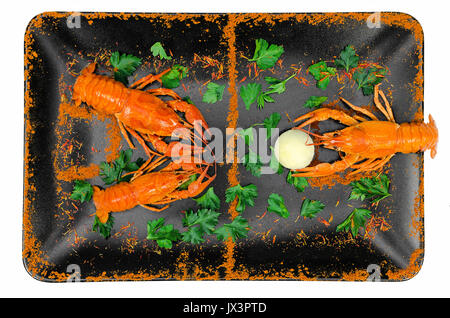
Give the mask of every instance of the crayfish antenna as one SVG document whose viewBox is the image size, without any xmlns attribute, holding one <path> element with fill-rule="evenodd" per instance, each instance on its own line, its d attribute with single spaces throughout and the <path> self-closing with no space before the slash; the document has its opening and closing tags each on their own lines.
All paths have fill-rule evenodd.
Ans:
<svg viewBox="0 0 450 318">
<path fill-rule="evenodd" d="M 324 136 L 313 133 L 308 130 L 306 130 L 300 127 L 295 127 L 292 129 L 299 130 L 300 130 L 308 134 L 320 139 L 326 139 L 326 137 L 324 137 Z"/>
</svg>

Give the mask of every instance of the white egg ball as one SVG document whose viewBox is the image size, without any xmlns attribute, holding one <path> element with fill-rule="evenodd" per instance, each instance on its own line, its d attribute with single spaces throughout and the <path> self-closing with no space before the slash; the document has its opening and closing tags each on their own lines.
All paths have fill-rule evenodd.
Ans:
<svg viewBox="0 0 450 318">
<path fill-rule="evenodd" d="M 280 164 L 286 168 L 291 169 L 301 169 L 307 167 L 313 159 L 315 150 L 313 145 L 306 145 L 314 143 L 311 138 L 307 133 L 300 130 L 288 130 L 279 136 L 274 146 L 275 155 Z"/>
</svg>

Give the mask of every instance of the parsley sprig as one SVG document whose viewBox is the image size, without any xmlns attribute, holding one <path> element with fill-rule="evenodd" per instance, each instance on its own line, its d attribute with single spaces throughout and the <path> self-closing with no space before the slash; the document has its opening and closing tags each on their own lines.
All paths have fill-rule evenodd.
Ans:
<svg viewBox="0 0 450 318">
<path fill-rule="evenodd" d="M 269 44 L 266 40 L 262 39 L 255 39 L 255 49 L 254 54 L 252 59 L 249 59 L 249 61 L 255 61 L 259 68 L 263 70 L 273 67 L 277 61 L 284 52 L 283 46 L 273 44 Z"/>
<path fill-rule="evenodd" d="M 81 180 L 75 180 L 75 184 L 72 192 L 70 198 L 74 200 L 78 200 L 82 202 L 80 203 L 86 202 L 91 200 L 93 193 L 93 188 L 91 184 L 85 181 Z"/>
<path fill-rule="evenodd" d="M 306 108 L 313 108 L 321 106 L 328 98 L 329 97 L 323 96 L 310 96 L 303 106 Z"/>
<path fill-rule="evenodd" d="M 158 245 L 159 246 L 166 249 L 172 249 L 173 243 L 181 238 L 181 234 L 178 230 L 174 228 L 173 224 L 169 224 L 165 225 L 165 218 L 159 218 L 159 219 L 148 222 L 147 227 L 147 240 L 155 240 Z"/>
<path fill-rule="evenodd" d="M 186 77 L 188 72 L 188 68 L 177 64 L 175 64 L 171 69 L 171 70 L 162 76 L 161 79 L 163 87 L 170 89 L 177 88 L 180 84 L 181 79 L 185 78 Z"/>
<path fill-rule="evenodd" d="M 141 65 L 141 59 L 137 57 L 130 54 L 124 54 L 126 53 L 121 54 L 116 51 L 111 54 L 110 61 L 111 66 L 114 68 L 114 79 L 128 85 L 128 77 L 132 75 L 136 70 L 137 67 Z"/>
<path fill-rule="evenodd" d="M 262 172 L 261 169 L 263 165 L 260 156 L 250 149 L 249 152 L 245 154 L 243 160 L 243 164 L 247 171 L 250 171 L 252 175 L 257 176 L 255 177 L 260 177 Z"/>
<path fill-rule="evenodd" d="M 220 208 L 220 201 L 219 197 L 215 194 L 214 189 L 215 188 L 211 187 L 205 192 L 205 194 L 200 197 L 196 199 L 194 197 L 194 201 L 202 208 L 214 210 L 219 210 Z"/>
<path fill-rule="evenodd" d="M 317 200 L 312 200 L 305 198 L 302 204 L 300 215 L 304 217 L 311 218 L 315 218 L 316 214 L 323 210 L 325 206 L 323 203 Z"/>
<path fill-rule="evenodd" d="M 185 216 L 182 221 L 184 226 L 188 228 L 185 232 L 182 233 L 182 241 L 189 242 L 195 244 L 199 244 L 205 242 L 204 235 L 209 235 L 213 233 L 216 226 L 218 222 L 219 213 L 209 209 L 201 209 L 196 212 L 192 211 L 193 210 L 186 211 Z"/>
<path fill-rule="evenodd" d="M 291 175 L 295 173 L 291 171 L 289 171 L 289 172 L 286 179 L 287 183 L 292 184 L 296 189 L 299 193 L 304 191 L 306 187 L 310 186 L 309 185 L 308 180 L 306 177 L 294 177 Z"/>
<path fill-rule="evenodd" d="M 276 214 L 284 218 L 289 218 L 290 214 L 284 203 L 284 198 L 280 195 L 276 193 L 273 193 L 269 196 L 268 201 L 268 211 Z"/>
<path fill-rule="evenodd" d="M 358 88 L 361 89 L 364 95 L 372 95 L 374 91 L 374 87 L 378 84 L 382 82 L 387 72 L 387 70 L 383 68 L 377 67 L 370 67 L 368 68 L 357 68 L 353 74 L 353 80 L 358 84 Z"/>
<path fill-rule="evenodd" d="M 286 83 L 292 78 L 296 75 L 295 73 L 283 80 L 278 79 L 273 77 L 265 77 L 265 81 L 270 84 L 270 85 L 267 91 L 261 93 L 257 98 L 257 105 L 259 109 L 265 108 L 264 107 L 266 102 L 271 103 L 275 102 L 274 98 L 270 95 L 275 94 L 281 94 L 286 91 Z"/>
<path fill-rule="evenodd" d="M 225 195 L 227 203 L 231 203 L 237 198 L 238 202 L 236 207 L 236 211 L 240 213 L 244 211 L 247 206 L 254 206 L 255 202 L 254 201 L 258 195 L 257 187 L 253 183 L 246 186 L 241 186 L 239 183 L 237 186 L 231 187 L 227 189 Z"/>
<path fill-rule="evenodd" d="M 239 93 L 244 103 L 247 110 L 250 110 L 251 105 L 256 102 L 259 109 L 264 108 L 266 102 L 269 103 L 274 103 L 275 101 L 272 95 L 275 94 L 281 94 L 286 91 L 286 83 L 297 74 L 292 74 L 292 75 L 283 80 L 278 79 L 274 77 L 266 76 L 265 80 L 269 85 L 268 89 L 262 92 L 262 85 L 257 83 L 250 83 L 241 87 Z"/>
<path fill-rule="evenodd" d="M 314 78 L 316 81 L 316 87 L 322 90 L 325 90 L 330 82 L 331 78 L 335 76 L 336 74 L 336 68 L 332 67 L 328 67 L 325 61 L 322 61 L 309 66 L 308 71 Z"/>
<path fill-rule="evenodd" d="M 352 68 L 354 68 L 358 66 L 359 59 L 353 46 L 349 45 L 344 48 L 344 49 L 340 54 L 339 58 L 338 58 L 334 61 L 336 68 L 338 68 L 345 69 L 347 73 Z"/>
<path fill-rule="evenodd" d="M 131 160 L 133 151 L 132 149 L 128 149 L 124 151 L 120 151 L 119 156 L 114 162 L 109 163 L 105 162 L 101 162 L 100 167 L 100 176 L 107 186 L 116 182 L 129 181 L 133 175 L 129 175 L 122 177 L 123 172 L 132 172 L 138 170 L 140 166 L 144 163 L 144 159 L 140 158 L 133 162 Z"/>
<path fill-rule="evenodd" d="M 266 137 L 267 139 L 271 137 L 273 131 L 278 125 L 281 119 L 281 115 L 277 112 L 274 112 L 269 116 L 264 119 L 263 123 L 256 123 L 247 128 L 240 131 L 239 134 L 243 139 L 244 137 L 245 142 L 247 145 L 251 145 L 253 143 L 254 139 L 254 127 L 261 126 L 262 126 L 267 129 L 266 130 Z"/>
<path fill-rule="evenodd" d="M 343 231 L 346 232 L 351 232 L 353 237 L 357 237 L 361 228 L 365 228 L 366 223 L 372 212 L 369 210 L 361 208 L 355 208 L 351 213 L 342 223 L 337 226 L 336 231 L 339 232 Z"/>
<path fill-rule="evenodd" d="M 207 84 L 207 90 L 203 95 L 202 101 L 206 103 L 212 104 L 222 100 L 225 88 L 225 85 L 220 85 L 216 83 L 212 82 L 211 82 Z"/>
<path fill-rule="evenodd" d="M 273 147 L 272 146 L 270 147 L 272 152 L 271 157 L 271 159 L 269 163 L 269 167 L 276 173 L 280 175 L 284 172 L 284 169 L 282 165 L 281 165 L 276 157 L 275 152 Z"/>
<path fill-rule="evenodd" d="M 249 229 L 248 220 L 239 215 L 234 218 L 232 222 L 224 225 L 216 229 L 214 232 L 218 240 L 227 241 L 230 237 L 234 243 L 238 239 L 247 237 Z"/>
<path fill-rule="evenodd" d="M 239 93 L 244 102 L 246 109 L 249 110 L 251 105 L 255 102 L 256 102 L 258 97 L 260 94 L 262 89 L 262 85 L 258 83 L 249 83 L 249 84 L 241 86 Z"/>
<path fill-rule="evenodd" d="M 349 184 L 352 186 L 352 191 L 350 195 L 349 200 L 360 200 L 362 201 L 366 199 L 372 200 L 371 203 L 375 204 L 384 199 L 390 196 L 389 190 L 390 180 L 385 174 L 370 178 L 363 178 L 357 181 L 354 181 Z"/>
<path fill-rule="evenodd" d="M 110 237 L 111 236 L 111 232 L 114 224 L 114 217 L 110 214 L 106 222 L 104 223 L 100 222 L 98 216 L 95 216 L 95 219 L 92 227 L 92 231 L 97 232 L 101 235 L 106 239 Z"/>
<path fill-rule="evenodd" d="M 166 54 L 166 52 L 161 43 L 162 42 L 155 42 L 150 49 L 154 57 L 158 56 L 162 59 L 170 60 L 173 58 Z"/>
</svg>

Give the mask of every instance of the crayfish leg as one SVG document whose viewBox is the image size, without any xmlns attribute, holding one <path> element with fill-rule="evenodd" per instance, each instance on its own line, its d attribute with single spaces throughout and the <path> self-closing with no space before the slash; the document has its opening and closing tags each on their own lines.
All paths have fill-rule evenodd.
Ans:
<svg viewBox="0 0 450 318">
<path fill-rule="evenodd" d="M 189 154 L 190 155 L 193 153 L 199 155 L 204 152 L 204 148 L 194 145 L 190 145 L 175 141 L 170 142 L 169 144 L 164 141 L 160 136 L 147 134 L 145 138 L 148 141 L 153 145 L 158 152 L 162 153 L 163 156 L 174 158 L 178 158 Z M 182 136 L 180 137 L 184 138 L 187 136 Z"/>
<path fill-rule="evenodd" d="M 377 121 L 378 120 L 376 116 L 374 114 L 367 110 L 363 108 L 356 106 L 352 104 L 348 101 L 345 99 L 341 97 L 340 99 L 348 106 L 354 110 L 365 115 L 375 121 Z"/>
<path fill-rule="evenodd" d="M 391 155 L 369 161 L 368 162 L 363 164 L 356 170 L 349 173 L 349 175 L 353 175 L 360 172 L 377 170 L 382 168 L 394 155 Z"/>
<path fill-rule="evenodd" d="M 154 95 L 161 96 L 169 96 L 175 99 L 176 100 L 181 100 L 181 97 L 176 93 L 173 90 L 165 88 L 159 88 L 155 89 L 150 89 L 145 91 Z"/>
<path fill-rule="evenodd" d="M 163 171 L 175 171 L 181 169 L 184 171 L 194 171 L 198 170 L 199 165 L 208 165 L 209 163 L 205 161 L 197 162 L 198 160 L 197 158 L 190 156 L 184 156 L 186 157 L 179 158 L 179 160 L 174 161 L 170 162 L 167 166 L 160 170 Z"/>
<path fill-rule="evenodd" d="M 127 131 L 121 121 L 116 117 L 119 127 L 119 128 L 121 132 L 128 144 L 131 149 L 135 149 L 135 147 L 131 140 L 130 139 L 128 135 Z"/>
<path fill-rule="evenodd" d="M 302 128 L 314 122 L 323 121 L 330 119 L 335 120 L 347 126 L 352 126 L 358 124 L 358 120 L 349 115 L 342 111 L 328 108 L 322 108 L 308 113 L 295 119 L 294 122 L 297 122 L 307 120 L 297 127 Z"/>
<path fill-rule="evenodd" d="M 291 175 L 294 177 L 321 177 L 331 175 L 345 170 L 350 167 L 359 160 L 359 155 L 348 155 L 343 158 L 333 163 L 321 163 L 315 166 L 311 167 L 307 167 L 302 169 L 294 170 L 296 172 Z"/>
<path fill-rule="evenodd" d="M 395 122 L 394 116 L 392 110 L 392 109 L 386 97 L 383 92 L 379 89 L 379 85 L 382 85 L 380 84 L 379 84 L 375 86 L 374 93 L 374 103 L 377 108 L 381 111 L 388 121 Z M 380 102 L 378 95 L 382 96 L 383 101 L 386 105 L 384 107 Z"/>
<path fill-rule="evenodd" d="M 150 74 L 142 78 L 131 85 L 130 84 L 130 88 L 141 89 L 142 89 L 146 86 L 156 81 L 161 82 L 161 76 L 162 76 L 171 70 L 171 68 L 168 69 L 156 75 Z"/>
<path fill-rule="evenodd" d="M 140 206 L 151 211 L 156 212 L 161 212 L 169 207 L 168 203 L 166 206 L 165 206 L 161 208 L 157 208 L 149 206 L 150 205 L 140 204 Z"/>
<path fill-rule="evenodd" d="M 166 161 L 168 159 L 165 157 L 158 157 L 158 159 L 152 162 L 152 161 L 154 157 L 153 156 L 147 160 L 139 169 L 134 172 L 133 171 L 133 176 L 131 180 L 132 181 L 138 177 L 142 175 L 147 172 L 149 172 L 155 169 Z"/>
<path fill-rule="evenodd" d="M 158 153 L 151 150 L 145 142 L 145 140 L 141 137 L 139 133 L 133 129 L 124 125 L 119 121 L 119 126 L 121 131 L 130 147 L 130 148 L 135 149 L 135 147 L 132 143 L 128 136 L 127 132 L 129 132 L 139 143 L 143 148 L 145 152 L 149 158 L 153 155 L 157 156 L 161 156 L 162 155 Z M 123 131 L 122 129 L 121 127 L 123 127 Z"/>
<path fill-rule="evenodd" d="M 187 121 L 194 126 L 195 132 L 200 136 L 202 136 L 202 140 L 206 143 L 204 135 L 201 128 L 204 128 L 206 133 L 211 136 L 207 123 L 202 114 L 196 106 L 186 102 L 186 101 L 180 99 L 178 100 L 174 100 L 166 102 L 170 107 L 176 111 L 183 112 L 185 115 Z"/>
</svg>

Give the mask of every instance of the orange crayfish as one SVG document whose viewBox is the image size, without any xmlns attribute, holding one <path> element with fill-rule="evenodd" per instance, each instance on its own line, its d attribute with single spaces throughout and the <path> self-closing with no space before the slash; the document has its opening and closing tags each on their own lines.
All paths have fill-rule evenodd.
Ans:
<svg viewBox="0 0 450 318">
<path fill-rule="evenodd" d="M 331 118 L 349 127 L 341 130 L 318 135 L 307 132 L 320 140 L 313 145 L 322 145 L 326 148 L 336 150 L 345 154 L 341 159 L 333 163 L 321 163 L 315 166 L 298 169 L 293 176 L 300 177 L 316 177 L 330 175 L 350 168 L 355 169 L 351 174 L 380 169 L 398 152 L 407 153 L 413 153 L 430 149 L 432 158 L 435 158 L 438 139 L 438 132 L 431 114 L 429 118 L 429 123 L 396 123 L 393 114 L 391 107 L 386 97 L 377 85 L 374 91 L 374 104 L 388 121 L 381 121 L 371 112 L 366 109 L 352 105 L 351 103 L 342 98 L 340 99 L 351 108 L 363 116 L 356 115 L 351 116 L 342 111 L 328 108 L 321 108 L 297 118 L 294 122 L 307 120 L 293 129 L 300 129 L 314 122 L 327 120 Z M 385 105 L 380 102 L 380 95 Z"/>
<path fill-rule="evenodd" d="M 206 188 L 215 178 L 215 173 L 212 177 L 207 174 L 211 164 L 200 164 L 171 162 L 164 168 L 158 171 L 152 171 L 166 160 L 166 158 L 160 158 L 151 164 L 148 160 L 140 169 L 133 173 L 132 179 L 128 182 L 122 182 L 105 189 L 94 186 L 93 200 L 96 208 L 96 214 L 102 224 L 107 222 L 110 212 L 119 212 L 131 209 L 138 205 L 155 212 L 159 212 L 167 208 L 171 202 L 178 200 L 196 196 L 203 192 Z M 192 175 L 198 175 L 197 179 L 189 184 L 186 189 L 179 190 L 180 186 L 191 180 Z M 159 208 L 150 205 L 165 205 Z"/>
<path fill-rule="evenodd" d="M 79 75 L 73 88 L 73 100 L 77 106 L 84 102 L 99 112 L 115 116 L 118 122 L 121 131 L 131 148 L 135 148 L 128 136 L 127 132 L 131 134 L 142 146 L 148 156 L 156 154 L 146 145 L 145 141 L 152 143 L 156 150 L 166 156 L 170 156 L 171 151 L 178 142 L 173 142 L 168 145 L 162 138 L 171 136 L 192 141 L 193 134 L 189 129 L 193 128 L 202 137 L 202 128 L 208 129 L 206 122 L 202 114 L 195 106 L 184 101 L 172 90 L 163 88 L 151 89 L 144 91 L 140 90 L 153 82 L 160 81 L 161 76 L 167 73 L 169 69 L 157 75 L 148 75 L 128 87 L 122 83 L 109 77 L 95 74 L 96 63 L 92 63 L 85 67 Z M 164 101 L 156 96 L 170 96 L 172 100 Z M 185 113 L 185 120 L 178 115 L 177 111 Z"/>
</svg>

